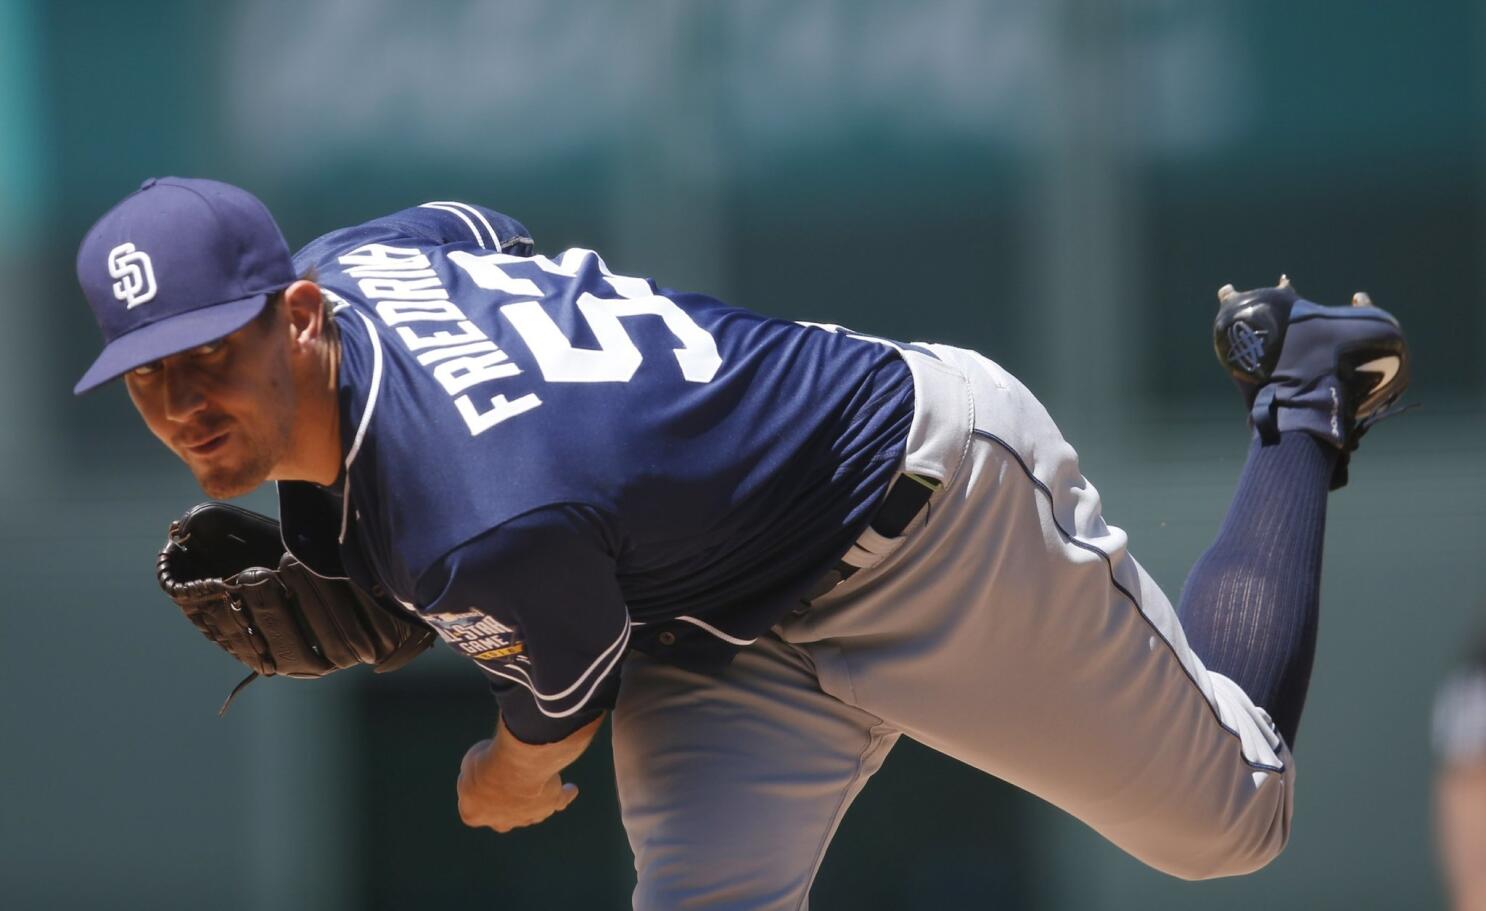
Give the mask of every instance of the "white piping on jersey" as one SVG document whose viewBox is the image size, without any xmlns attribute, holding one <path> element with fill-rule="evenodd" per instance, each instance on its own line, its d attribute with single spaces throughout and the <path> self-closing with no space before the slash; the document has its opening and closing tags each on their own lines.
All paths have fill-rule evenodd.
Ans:
<svg viewBox="0 0 1486 911">
<path fill-rule="evenodd" d="M 430 202 L 422 204 L 419 207 L 443 211 L 456 216 L 462 220 L 470 230 L 479 246 L 483 249 L 489 248 L 475 224 L 470 218 L 457 208 L 450 204 Z"/>
<path fill-rule="evenodd" d="M 521 667 L 508 665 L 497 669 L 476 662 L 477 666 L 488 673 L 517 683 L 529 690 L 536 699 L 535 705 L 542 714 L 551 718 L 565 718 L 581 710 L 593 696 L 600 684 L 609 674 L 625 652 L 630 635 L 631 626 L 627 621 L 619 638 L 608 648 L 566 689 L 560 693 L 550 695 L 541 693 L 533 684 L 529 675 Z M 572 694 L 595 670 L 607 658 L 607 662 L 577 703 L 567 709 L 559 711 L 550 711 L 541 704 L 545 701 L 556 701 Z M 513 676 L 507 670 L 521 676 Z"/>
<path fill-rule="evenodd" d="M 424 206 L 453 207 L 464 210 L 480 221 L 489 233 L 490 238 L 495 244 L 497 250 L 501 250 L 505 245 L 484 214 L 477 208 L 466 203 L 455 201 L 432 201 Z"/>
<path fill-rule="evenodd" d="M 358 428 L 344 463 L 345 477 L 343 493 L 343 512 L 341 525 L 338 537 L 338 543 L 344 543 L 348 525 L 350 497 L 350 469 L 361 447 L 377 402 L 383 371 L 383 355 L 380 340 L 375 326 L 366 315 L 358 311 L 353 311 L 366 324 L 373 351 L 373 365 L 371 382 L 367 400 Z"/>
<path fill-rule="evenodd" d="M 473 214 L 488 230 L 497 250 L 502 251 L 509 247 L 519 243 L 531 246 L 535 243 L 530 236 L 520 235 L 502 239 L 479 208 L 466 203 L 454 201 L 437 201 L 434 205 L 443 205 L 459 207 Z"/>
<path fill-rule="evenodd" d="M 684 614 L 671 619 L 688 622 L 727 642 L 742 647 L 758 642 L 757 638 L 751 639 L 743 639 L 734 637 L 699 619 Z M 631 621 L 631 627 L 647 626 L 646 622 L 636 621 Z"/>
<path fill-rule="evenodd" d="M 601 663 L 610 657 L 611 653 L 617 651 L 621 653 L 630 636 L 630 627 L 627 621 L 619 637 L 594 660 L 566 689 L 554 694 L 545 694 L 536 689 L 534 685 L 529 686 L 534 696 L 545 701 L 556 701 L 568 697 L 581 686 L 585 679 L 589 677 Z M 518 667 L 508 668 L 525 675 L 525 671 Z"/>
<path fill-rule="evenodd" d="M 739 646 L 746 646 L 754 643 L 758 639 L 743 639 L 731 636 L 711 625 L 699 619 L 685 615 L 679 615 L 675 619 L 692 624 L 731 644 Z"/>
</svg>

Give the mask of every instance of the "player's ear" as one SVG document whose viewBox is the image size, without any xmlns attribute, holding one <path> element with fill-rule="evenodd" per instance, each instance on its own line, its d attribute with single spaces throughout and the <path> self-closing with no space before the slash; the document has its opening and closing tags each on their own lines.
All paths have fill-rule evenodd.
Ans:
<svg viewBox="0 0 1486 911">
<path fill-rule="evenodd" d="M 283 291 L 283 305 L 286 311 L 294 340 L 303 343 L 312 342 L 319 339 L 325 329 L 325 317 L 322 292 L 315 282 L 307 280 L 298 280 Z"/>
</svg>

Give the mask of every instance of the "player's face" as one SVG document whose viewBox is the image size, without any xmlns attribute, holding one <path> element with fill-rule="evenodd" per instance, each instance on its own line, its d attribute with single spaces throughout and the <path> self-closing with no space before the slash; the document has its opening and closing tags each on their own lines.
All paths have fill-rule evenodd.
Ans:
<svg viewBox="0 0 1486 911">
<path fill-rule="evenodd" d="M 289 449 L 295 403 L 295 389 L 290 370 L 288 321 L 282 301 L 274 301 L 261 317 L 221 340 L 142 366 L 124 376 L 130 396 L 151 431 L 185 462 L 208 497 L 225 498 L 245 494 L 264 482 Z"/>
</svg>

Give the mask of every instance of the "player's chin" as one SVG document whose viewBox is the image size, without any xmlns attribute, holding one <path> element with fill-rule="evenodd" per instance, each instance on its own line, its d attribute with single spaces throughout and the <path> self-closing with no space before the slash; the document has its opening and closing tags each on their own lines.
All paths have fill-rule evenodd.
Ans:
<svg viewBox="0 0 1486 911">
<path fill-rule="evenodd" d="M 204 493 L 213 499 L 228 499 L 249 494 L 266 481 L 269 473 L 265 460 L 249 459 L 242 461 L 231 461 L 214 459 L 209 462 L 187 458 L 186 462 Z"/>
</svg>

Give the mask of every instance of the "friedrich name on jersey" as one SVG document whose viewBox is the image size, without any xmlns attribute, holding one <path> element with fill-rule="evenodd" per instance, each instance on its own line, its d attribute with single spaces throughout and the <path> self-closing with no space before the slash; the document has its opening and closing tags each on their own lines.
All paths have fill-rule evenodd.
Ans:
<svg viewBox="0 0 1486 911">
<path fill-rule="evenodd" d="M 524 340 L 548 382 L 629 382 L 644 358 L 620 321 L 623 316 L 658 315 L 680 343 L 675 352 L 683 377 L 690 382 L 709 382 L 722 364 L 714 339 L 671 300 L 654 292 L 644 280 L 612 275 L 593 251 L 572 248 L 555 261 L 543 256 L 521 257 L 498 253 L 449 252 L 448 261 L 463 269 L 480 288 L 519 298 L 499 307 L 499 313 Z M 337 258 L 381 320 L 447 392 L 472 437 L 542 405 L 539 394 L 527 391 L 512 398 L 497 391 L 500 382 L 523 373 L 510 357 L 454 303 L 426 254 L 418 249 L 371 242 Z M 599 347 L 595 349 L 574 347 L 539 302 L 547 295 L 532 279 L 519 277 L 516 266 L 533 266 L 551 275 L 577 280 L 585 265 L 597 269 L 615 296 L 605 298 L 583 290 L 576 299 L 576 307 L 587 320 Z"/>
</svg>

